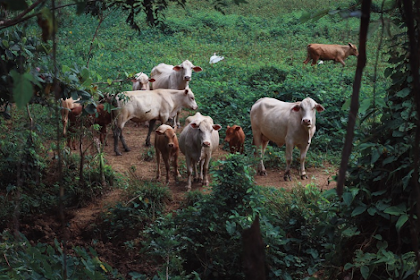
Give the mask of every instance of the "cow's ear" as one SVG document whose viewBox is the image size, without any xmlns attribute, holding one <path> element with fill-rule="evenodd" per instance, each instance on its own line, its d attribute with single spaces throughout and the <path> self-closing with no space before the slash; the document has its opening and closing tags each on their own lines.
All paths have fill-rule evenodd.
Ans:
<svg viewBox="0 0 420 280">
<path fill-rule="evenodd" d="M 322 105 L 318 104 L 315 106 L 315 107 L 317 111 L 317 112 L 321 112 L 325 110 L 325 109 Z"/>
<path fill-rule="evenodd" d="M 199 125 L 197 123 L 193 122 L 189 124 L 191 125 L 190 126 L 195 129 L 198 129 L 199 127 Z"/>
<path fill-rule="evenodd" d="M 347 44 L 351 47 L 349 48 L 354 48 L 353 44 L 349 43 Z"/>
<path fill-rule="evenodd" d="M 213 129 L 217 131 L 221 129 L 222 128 L 221 125 L 217 124 L 215 124 L 211 127 L 213 127 Z"/>
<path fill-rule="evenodd" d="M 162 135 L 165 133 L 163 132 L 162 131 L 158 129 L 159 130 L 154 131 L 157 133 L 155 134 Z"/>
<path fill-rule="evenodd" d="M 178 66 L 174 66 L 173 69 L 175 71 L 179 71 L 183 68 L 181 66 L 177 65 Z"/>
<path fill-rule="evenodd" d="M 188 89 L 185 89 L 185 94 L 187 95 L 189 91 Z"/>
<path fill-rule="evenodd" d="M 292 107 L 292 110 L 296 112 L 300 111 L 300 105 L 296 105 Z"/>
<path fill-rule="evenodd" d="M 133 83 L 137 81 L 137 80 L 133 78 L 134 79 L 131 79 L 132 84 Z"/>
<path fill-rule="evenodd" d="M 196 66 L 192 68 L 195 72 L 199 72 L 202 71 L 202 68 L 198 66 Z"/>
<path fill-rule="evenodd" d="M 149 81 L 150 82 L 154 82 L 157 81 L 153 78 L 150 78 Z"/>
<path fill-rule="evenodd" d="M 231 128 L 229 127 L 231 126 L 227 125 L 227 129 Z"/>
<path fill-rule="evenodd" d="M 240 126 L 236 126 L 235 129 L 237 131 L 238 131 L 242 128 Z"/>
</svg>

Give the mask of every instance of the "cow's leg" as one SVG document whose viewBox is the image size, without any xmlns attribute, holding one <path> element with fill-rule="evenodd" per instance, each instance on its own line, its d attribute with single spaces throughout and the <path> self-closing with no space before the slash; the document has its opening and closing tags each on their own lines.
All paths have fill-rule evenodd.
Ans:
<svg viewBox="0 0 420 280">
<path fill-rule="evenodd" d="M 103 125 L 100 130 L 100 141 L 102 145 L 106 145 L 107 146 L 106 136 L 107 132 L 107 128 L 106 125 Z"/>
<path fill-rule="evenodd" d="M 180 118 L 181 110 L 177 112 L 176 119 L 176 123 L 175 120 L 174 119 L 174 124 L 175 122 L 178 128 L 182 127 L 181 126 L 180 121 Z"/>
<path fill-rule="evenodd" d="M 174 155 L 172 161 L 173 159 L 173 164 L 174 172 L 175 182 L 180 176 L 180 174 L 178 168 L 178 156 L 176 155 Z"/>
<path fill-rule="evenodd" d="M 122 155 L 119 151 L 118 146 L 118 139 L 120 138 L 121 130 L 119 127 L 115 127 L 113 131 L 114 143 L 114 150 L 117 156 L 121 156 Z"/>
<path fill-rule="evenodd" d="M 302 63 L 307 64 L 311 59 L 311 58 L 309 54 L 309 52 L 305 61 Z"/>
<path fill-rule="evenodd" d="M 122 132 L 122 128 L 121 127 L 119 137 L 122 144 L 124 148 L 125 152 L 128 152 L 132 149 L 128 148 L 128 147 L 125 140 L 124 136 Z"/>
<path fill-rule="evenodd" d="M 149 121 L 149 125 L 148 134 L 146 140 L 146 146 L 151 146 L 150 139 L 151 134 L 154 129 L 154 124 L 155 126 L 156 119 L 152 120 Z M 164 123 L 163 121 L 162 123 Z"/>
<path fill-rule="evenodd" d="M 262 176 L 266 176 L 267 174 L 263 161 L 263 159 L 266 147 L 269 141 L 268 139 L 261 134 L 258 134 L 256 137 L 254 134 L 254 144 L 256 148 L 256 152 L 259 152 L 260 154 L 260 161 L 258 167 L 258 174 Z M 261 147 L 261 150 L 258 149 Z"/>
<path fill-rule="evenodd" d="M 162 155 L 165 165 L 166 171 L 166 184 L 169 184 L 169 179 L 170 167 L 169 160 L 170 160 L 168 156 L 166 155 L 167 156 Z"/>
<path fill-rule="evenodd" d="M 157 167 L 156 180 L 159 180 L 160 176 L 160 151 L 156 149 L 156 157 Z"/>
<path fill-rule="evenodd" d="M 290 168 L 292 160 L 292 155 L 294 146 L 293 143 L 286 143 L 286 168 L 284 176 L 284 180 L 287 181 L 287 180 L 291 181 Z"/>
<path fill-rule="evenodd" d="M 193 165 L 197 165 L 196 164 L 191 158 L 187 156 L 186 158 L 187 172 L 187 179 L 188 177 L 187 185 L 186 187 L 187 191 L 191 190 L 192 178 Z"/>
<path fill-rule="evenodd" d="M 208 172 L 209 168 L 209 163 L 211 156 L 209 156 L 208 158 L 207 156 L 202 166 L 202 170 L 204 170 L 203 174 L 203 178 L 202 185 L 204 186 L 208 186 L 209 184 Z"/>
<path fill-rule="evenodd" d="M 339 58 L 338 59 L 337 57 L 336 62 L 340 62 L 344 68 L 345 64 L 345 63 L 343 59 Z"/>
<path fill-rule="evenodd" d="M 309 145 L 307 145 L 303 147 L 299 147 L 300 149 L 300 167 L 301 179 L 308 179 L 308 176 L 306 175 L 305 164 L 306 155 L 309 148 Z"/>
<path fill-rule="evenodd" d="M 320 57 L 318 56 L 313 56 L 311 66 L 316 65 L 316 64 Z"/>
</svg>

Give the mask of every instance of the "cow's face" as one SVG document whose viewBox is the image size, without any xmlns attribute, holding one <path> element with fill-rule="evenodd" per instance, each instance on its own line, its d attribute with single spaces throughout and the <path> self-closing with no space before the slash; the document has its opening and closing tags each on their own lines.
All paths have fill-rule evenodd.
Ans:
<svg viewBox="0 0 420 280">
<path fill-rule="evenodd" d="M 357 57 L 359 53 L 358 54 L 358 50 L 356 46 L 350 43 L 348 44 L 350 47 L 351 51 L 351 55 L 353 55 Z"/>
<path fill-rule="evenodd" d="M 194 93 L 190 90 L 192 89 L 185 89 L 184 93 L 184 97 L 186 98 L 182 99 L 185 101 L 184 106 L 185 107 L 187 107 L 193 110 L 197 110 L 198 106 L 195 100 Z"/>
<path fill-rule="evenodd" d="M 182 74 L 184 82 L 185 81 L 191 81 L 192 71 L 197 72 L 203 71 L 202 70 L 202 68 L 198 66 L 194 66 L 189 60 L 185 60 L 184 62 L 179 65 L 176 66 L 172 69 Z"/>
<path fill-rule="evenodd" d="M 133 89 L 138 90 L 148 90 L 150 89 L 149 80 L 148 76 L 145 74 L 141 72 L 136 74 L 134 79 L 132 79 L 133 85 Z"/>
<path fill-rule="evenodd" d="M 177 138 L 174 129 L 168 125 L 160 125 L 156 131 L 157 137 L 164 137 L 164 141 L 165 145 L 167 145 L 168 148 L 172 148 L 176 146 L 177 144 Z"/>
<path fill-rule="evenodd" d="M 301 125 L 307 127 L 308 129 L 315 125 L 316 121 L 316 111 L 321 112 L 325 110 L 323 106 L 317 103 L 312 99 L 308 97 L 309 98 L 306 98 L 298 104 L 293 107 L 292 110 L 299 113 L 301 117 Z"/>
<path fill-rule="evenodd" d="M 198 137 L 200 141 L 201 146 L 204 148 L 211 148 L 211 137 L 214 130 L 218 131 L 219 129 L 220 131 L 221 126 L 217 124 L 213 124 L 209 119 L 205 118 L 201 119 L 199 119 L 194 121 L 189 125 L 198 132 Z"/>
<path fill-rule="evenodd" d="M 233 138 L 235 138 L 236 135 L 240 133 L 238 132 L 242 129 L 240 128 L 242 127 L 235 125 L 231 127 L 227 125 L 226 136 L 224 141 L 230 143 Z"/>
</svg>

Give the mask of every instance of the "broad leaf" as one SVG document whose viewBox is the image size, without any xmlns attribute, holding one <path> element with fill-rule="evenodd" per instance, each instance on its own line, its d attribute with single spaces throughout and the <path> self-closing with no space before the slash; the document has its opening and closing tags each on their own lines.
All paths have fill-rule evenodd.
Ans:
<svg viewBox="0 0 420 280">
<path fill-rule="evenodd" d="M 22 75 L 17 72 L 13 69 L 10 73 L 13 79 L 13 97 L 16 104 L 18 108 L 23 108 L 31 99 L 33 95 L 33 88 L 31 82 L 32 78 L 29 73 L 26 73 Z"/>
</svg>

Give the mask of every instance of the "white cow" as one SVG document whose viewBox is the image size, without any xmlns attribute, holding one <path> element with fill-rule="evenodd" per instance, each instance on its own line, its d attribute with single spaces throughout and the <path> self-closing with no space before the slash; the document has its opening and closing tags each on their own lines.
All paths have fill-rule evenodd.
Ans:
<svg viewBox="0 0 420 280">
<path fill-rule="evenodd" d="M 134 78 L 131 80 L 133 84 L 132 87 L 132 89 L 133 91 L 138 90 L 150 90 L 150 82 L 154 82 L 154 79 L 149 79 L 149 78 L 145 73 L 141 72 L 140 72 L 136 74 L 135 74 Z M 147 127 L 149 126 L 149 122 L 147 121 L 143 124 Z M 137 126 L 137 125 L 138 124 L 134 125 Z"/>
<path fill-rule="evenodd" d="M 307 178 L 304 164 L 307 152 L 316 129 L 316 111 L 321 112 L 325 110 L 323 106 L 317 103 L 309 97 L 300 102 L 289 103 L 266 97 L 260 99 L 252 106 L 250 114 L 254 144 L 258 150 L 262 146 L 261 155 L 261 159 L 258 168 L 259 175 L 266 175 L 266 170 L 263 163 L 264 152 L 269 141 L 273 141 L 280 147 L 286 143 L 286 170 L 284 176 L 284 180 L 291 180 L 290 171 L 290 166 L 292 159 L 292 151 L 296 145 L 300 151 L 301 179 Z"/>
<path fill-rule="evenodd" d="M 185 89 L 189 88 L 189 82 L 192 76 L 192 72 L 198 72 L 202 71 L 202 68 L 198 66 L 194 66 L 189 60 L 186 60 L 179 65 L 174 66 L 163 63 L 161 63 L 152 69 L 151 73 L 151 77 L 154 81 L 152 83 L 151 88 L 154 89 L 164 88 L 165 89 Z M 174 119 L 173 127 L 175 127 L 175 125 L 180 126 L 179 119 L 180 110 Z"/>
<path fill-rule="evenodd" d="M 179 110 L 183 108 L 189 108 L 195 111 L 198 107 L 193 92 L 189 89 L 180 90 L 164 89 L 156 89 L 158 90 L 134 91 L 129 91 L 122 93 L 129 99 L 127 100 L 119 95 L 116 99 L 117 99 L 118 108 L 114 130 L 114 150 L 117 155 L 121 155 L 118 149 L 118 137 L 121 141 L 125 150 L 126 151 L 130 151 L 125 142 L 122 132 L 123 127 L 127 121 L 132 119 L 138 122 L 150 121 L 149 131 L 146 140 L 146 146 L 150 146 L 150 135 L 157 119 L 164 123 Z"/>
<path fill-rule="evenodd" d="M 132 88 L 133 92 L 135 90 L 150 90 L 150 82 L 154 82 L 154 79 L 149 79 L 149 78 L 145 73 L 141 72 L 135 74 L 134 78 L 131 80 L 133 84 Z"/>
<path fill-rule="evenodd" d="M 218 149 L 219 143 L 219 135 L 218 131 L 222 128 L 219 124 L 214 124 L 213 119 L 208 116 L 204 116 L 197 112 L 195 115 L 187 118 L 185 127 L 179 137 L 179 144 L 181 151 L 185 156 L 186 160 L 188 181 L 186 189 L 190 191 L 191 187 L 193 170 L 194 167 L 194 173 L 196 177 L 194 180 L 202 181 L 203 186 L 209 184 L 208 174 L 209 162 L 213 153 Z M 200 165 L 200 175 L 198 178 L 197 166 L 198 162 Z"/>
</svg>

